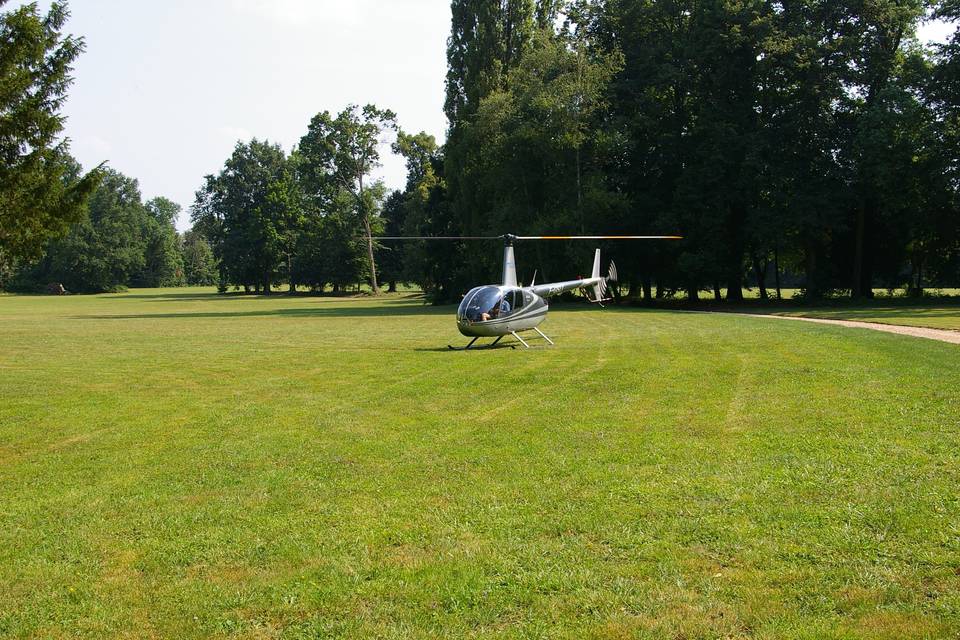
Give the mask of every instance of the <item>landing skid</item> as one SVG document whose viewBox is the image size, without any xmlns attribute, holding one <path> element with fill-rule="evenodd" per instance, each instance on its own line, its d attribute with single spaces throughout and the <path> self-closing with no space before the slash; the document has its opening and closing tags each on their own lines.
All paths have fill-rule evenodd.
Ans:
<svg viewBox="0 0 960 640">
<path fill-rule="evenodd" d="M 452 345 L 448 345 L 448 350 L 459 351 L 480 350 L 493 349 L 506 336 L 499 336 L 491 344 L 478 346 L 473 346 L 479 338 L 474 337 L 466 347 L 456 347 Z M 510 335 L 516 339 L 526 350 L 532 347 L 516 332 L 510 332 Z M 536 327 L 532 329 L 550 345 L 554 347 L 555 343 L 550 338 Z M 517 349 L 515 344 L 504 345 L 512 349 Z"/>
<path fill-rule="evenodd" d="M 456 347 L 452 345 L 448 345 L 448 349 L 453 351 L 484 350 L 495 348 L 497 344 L 501 341 L 504 336 L 499 336 L 493 343 L 486 345 L 482 345 L 475 347 L 473 346 L 479 338 L 474 337 L 466 347 Z M 512 349 L 516 349 L 515 345 L 506 345 Z"/>
</svg>

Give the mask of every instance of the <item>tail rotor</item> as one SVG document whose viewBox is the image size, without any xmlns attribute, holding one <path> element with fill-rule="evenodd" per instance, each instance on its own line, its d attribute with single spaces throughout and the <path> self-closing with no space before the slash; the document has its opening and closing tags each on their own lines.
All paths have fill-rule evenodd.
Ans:
<svg viewBox="0 0 960 640">
<path fill-rule="evenodd" d="M 595 255 L 591 277 L 592 285 L 586 289 L 587 297 L 590 301 L 602 305 L 612 298 L 607 297 L 609 289 L 609 283 L 615 283 L 618 278 L 617 270 L 614 261 L 610 263 L 607 277 L 601 277 L 601 257 L 600 250 L 597 249 Z"/>
</svg>

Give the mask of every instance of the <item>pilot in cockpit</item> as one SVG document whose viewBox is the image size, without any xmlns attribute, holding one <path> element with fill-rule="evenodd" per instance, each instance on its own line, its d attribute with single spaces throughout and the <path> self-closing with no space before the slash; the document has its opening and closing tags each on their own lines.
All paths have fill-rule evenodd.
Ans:
<svg viewBox="0 0 960 640">
<path fill-rule="evenodd" d="M 498 318 L 502 314 L 508 314 L 511 310 L 511 306 L 505 295 L 490 310 L 481 314 L 481 318 L 483 322 Z"/>
</svg>

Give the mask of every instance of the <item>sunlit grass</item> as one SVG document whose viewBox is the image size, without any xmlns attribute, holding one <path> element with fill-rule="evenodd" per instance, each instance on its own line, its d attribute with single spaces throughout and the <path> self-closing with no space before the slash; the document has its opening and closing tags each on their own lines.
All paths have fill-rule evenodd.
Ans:
<svg viewBox="0 0 960 640">
<path fill-rule="evenodd" d="M 558 346 L 527 351 L 447 352 L 446 343 L 461 343 L 448 308 L 427 307 L 412 297 L 344 298 L 217 296 L 210 290 L 163 290 L 88 297 L 4 297 L 0 302 L 0 637 L 261 637 L 940 638 L 960 634 L 960 350 L 954 345 L 868 332 L 734 316 L 556 306 L 544 327 Z"/>
</svg>

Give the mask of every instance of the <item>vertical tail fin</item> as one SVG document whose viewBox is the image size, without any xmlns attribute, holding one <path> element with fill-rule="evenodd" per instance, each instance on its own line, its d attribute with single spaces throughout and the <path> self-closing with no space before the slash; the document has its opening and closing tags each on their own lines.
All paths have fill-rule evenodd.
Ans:
<svg viewBox="0 0 960 640">
<path fill-rule="evenodd" d="M 591 279 L 598 281 L 590 289 L 593 295 L 593 302 L 601 303 L 604 302 L 609 289 L 608 285 L 612 282 L 616 282 L 618 277 L 615 265 L 612 260 L 609 266 L 608 275 L 604 278 L 600 276 L 600 250 L 598 249 L 595 255 L 595 259 Z"/>
<path fill-rule="evenodd" d="M 602 279 L 600 275 L 601 255 L 601 250 L 598 248 L 595 253 L 594 262 L 591 275 L 591 279 L 600 280 L 592 288 L 594 299 L 595 302 L 600 303 L 602 302 L 606 293 L 606 281 Z"/>
</svg>

